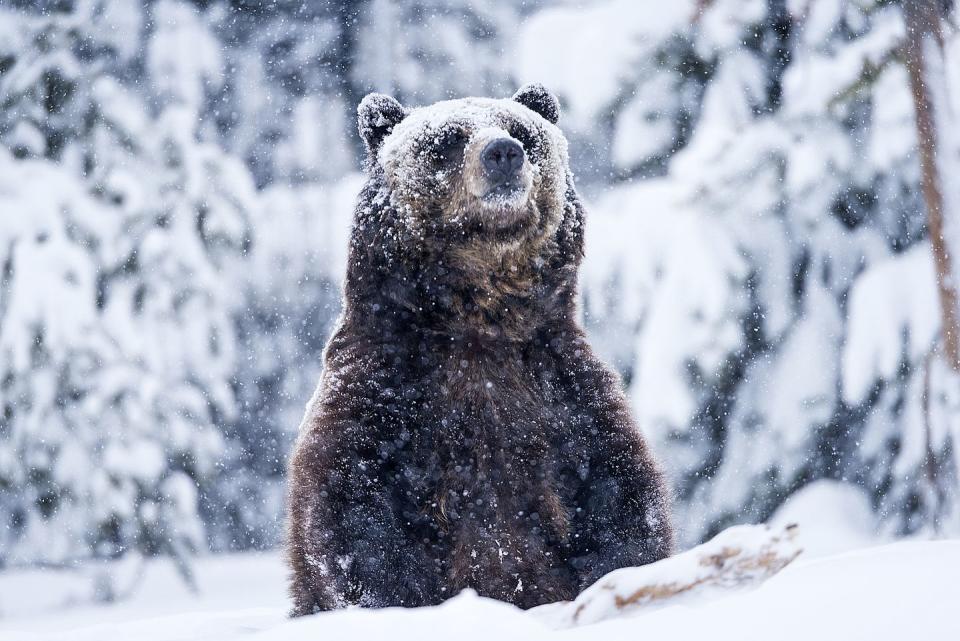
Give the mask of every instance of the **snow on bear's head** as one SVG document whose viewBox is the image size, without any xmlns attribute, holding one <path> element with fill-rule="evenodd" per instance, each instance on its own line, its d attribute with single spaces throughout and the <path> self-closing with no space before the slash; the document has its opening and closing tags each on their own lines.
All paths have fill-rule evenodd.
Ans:
<svg viewBox="0 0 960 641">
<path fill-rule="evenodd" d="M 393 98 L 380 94 L 367 95 L 358 107 L 358 127 L 368 151 L 368 171 L 374 176 L 382 175 L 391 203 L 414 229 L 455 232 L 458 237 L 483 238 L 509 245 L 531 235 L 546 236 L 554 232 L 562 219 L 569 174 L 566 140 L 558 128 L 559 106 L 556 98 L 539 85 L 527 85 L 509 99 L 465 98 L 407 110 Z"/>
</svg>

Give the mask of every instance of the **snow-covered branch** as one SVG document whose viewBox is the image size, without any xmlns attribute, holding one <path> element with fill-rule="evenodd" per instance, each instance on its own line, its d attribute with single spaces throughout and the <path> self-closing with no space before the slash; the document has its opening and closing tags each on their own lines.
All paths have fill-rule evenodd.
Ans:
<svg viewBox="0 0 960 641">
<path fill-rule="evenodd" d="M 798 526 L 791 524 L 779 529 L 766 525 L 746 525 L 729 528 L 709 541 L 686 552 L 647 566 L 624 568 L 610 573 L 582 592 L 574 601 L 547 605 L 533 611 L 537 617 L 556 627 L 566 627 L 591 624 L 611 618 L 630 614 L 647 607 L 659 605 L 675 599 L 719 588 L 728 588 L 759 584 L 774 575 L 795 559 L 802 551 L 795 539 Z"/>
</svg>

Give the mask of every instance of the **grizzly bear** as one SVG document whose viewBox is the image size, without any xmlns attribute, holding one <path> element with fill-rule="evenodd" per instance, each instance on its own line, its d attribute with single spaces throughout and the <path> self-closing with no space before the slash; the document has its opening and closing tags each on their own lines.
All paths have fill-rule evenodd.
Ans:
<svg viewBox="0 0 960 641">
<path fill-rule="evenodd" d="M 670 553 L 672 538 L 665 482 L 630 414 L 618 377 L 595 357 L 578 322 L 577 271 L 583 252 L 584 212 L 569 169 L 566 139 L 558 128 L 559 101 L 539 85 L 527 85 L 509 100 L 463 98 L 409 110 L 390 97 L 370 93 L 358 106 L 359 131 L 366 147 L 368 180 L 361 191 L 352 228 L 341 318 L 325 349 L 323 375 L 305 414 L 290 466 L 288 546 L 294 616 L 345 606 L 419 606 L 439 603 L 465 588 L 524 608 L 570 598 L 610 570 L 658 561 Z"/>
</svg>

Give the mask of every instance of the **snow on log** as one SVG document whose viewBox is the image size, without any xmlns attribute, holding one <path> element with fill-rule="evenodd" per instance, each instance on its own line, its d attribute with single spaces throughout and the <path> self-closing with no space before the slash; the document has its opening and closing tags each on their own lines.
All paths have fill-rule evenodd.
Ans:
<svg viewBox="0 0 960 641">
<path fill-rule="evenodd" d="M 573 601 L 547 605 L 533 610 L 534 615 L 555 627 L 569 627 L 589 624 L 635 612 L 645 607 L 662 604 L 677 597 L 694 594 L 708 589 L 737 587 L 761 583 L 781 570 L 798 556 L 802 550 L 795 541 L 796 525 L 792 524 L 778 529 L 766 525 L 746 525 L 731 527 L 709 541 L 683 553 L 646 566 L 624 568 L 611 572 L 586 589 Z"/>
</svg>

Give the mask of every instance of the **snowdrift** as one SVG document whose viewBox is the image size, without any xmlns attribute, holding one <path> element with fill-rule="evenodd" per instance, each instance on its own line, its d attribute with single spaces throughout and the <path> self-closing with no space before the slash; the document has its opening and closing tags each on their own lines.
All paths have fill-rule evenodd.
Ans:
<svg viewBox="0 0 960 641">
<path fill-rule="evenodd" d="M 794 527 L 741 526 L 726 531 L 710 542 L 657 564 L 614 571 L 583 592 L 577 600 L 524 611 L 467 591 L 437 607 L 415 609 L 347 610 L 287 620 L 282 563 L 277 556 L 245 555 L 214 558 L 197 565 L 201 595 L 189 595 L 169 576 L 150 576 L 136 598 L 116 606 L 85 608 L 0 620 L 0 639 L 103 641 L 123 640 L 286 641 L 336 639 L 403 641 L 437 639 L 476 640 L 655 639 L 659 638 L 724 640 L 895 639 L 955 640 L 960 637 L 960 620 L 955 615 L 955 574 L 960 565 L 960 541 L 925 541 L 903 542 L 808 560 L 800 554 Z M 0 580 L 0 599 L 7 598 L 18 577 L 9 574 Z"/>
</svg>

